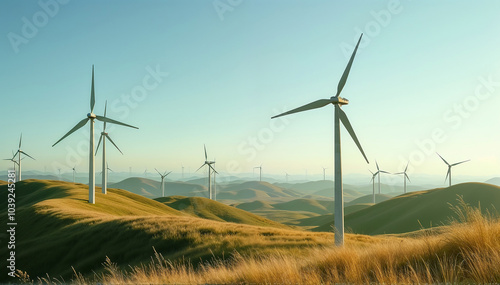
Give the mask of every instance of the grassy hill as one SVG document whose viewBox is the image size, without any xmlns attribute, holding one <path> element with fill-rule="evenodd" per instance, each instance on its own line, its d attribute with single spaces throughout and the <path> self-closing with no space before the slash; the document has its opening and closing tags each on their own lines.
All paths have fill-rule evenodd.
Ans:
<svg viewBox="0 0 500 285">
<path fill-rule="evenodd" d="M 346 206 L 350 206 L 358 204 L 372 203 L 373 199 L 373 197 L 371 193 L 370 195 L 366 195 L 353 200 L 345 203 Z M 391 199 L 393 197 L 386 194 L 375 194 L 375 202 L 378 203 Z"/>
<path fill-rule="evenodd" d="M 344 201 L 350 201 L 363 196 L 364 194 L 355 190 L 351 188 L 345 188 L 343 189 L 344 195 Z M 334 193 L 334 188 L 330 184 L 330 187 L 317 191 L 313 192 L 312 195 L 316 195 L 326 197 L 332 198 Z"/>
<path fill-rule="evenodd" d="M 273 209 L 273 206 L 269 203 L 264 201 L 258 200 L 250 202 L 242 203 L 235 205 L 235 207 L 246 211 L 265 210 Z"/>
<path fill-rule="evenodd" d="M 268 196 L 272 198 L 277 197 L 300 197 L 303 195 L 292 190 L 282 188 L 274 185 L 267 182 L 253 181 L 248 181 L 241 183 L 233 183 L 225 185 L 221 185 L 219 188 L 221 193 L 219 194 L 221 195 L 225 192 L 233 192 L 237 193 L 241 191 L 250 189 L 265 192 Z"/>
<path fill-rule="evenodd" d="M 428 228 L 449 223 L 449 218 L 457 216 L 448 203 L 457 205 L 457 195 L 463 196 L 464 201 L 473 206 L 481 206 L 483 212 L 489 211 L 496 212 L 500 207 L 500 187 L 492 185 L 480 183 L 464 183 L 449 187 L 423 191 L 413 192 L 398 196 L 354 213 L 345 216 L 345 221 L 346 227 L 350 228 L 355 233 L 368 234 L 372 235 L 388 233 L 401 233 L 419 230 L 423 227 Z M 327 223 L 313 230 L 322 231 L 331 231 L 331 223 Z"/>
<path fill-rule="evenodd" d="M 18 224 L 16 231 L 17 253 L 17 268 L 29 272 L 32 277 L 48 275 L 67 278 L 73 275 L 72 266 L 79 272 L 92 275 L 92 271 L 102 272 L 101 265 L 107 256 L 120 266 L 136 265 L 142 262 L 148 262 L 153 254 L 153 247 L 165 257 L 174 260 L 186 257 L 196 261 L 219 257 L 237 250 L 242 253 L 250 253 L 258 250 L 262 253 L 286 249 L 298 254 L 312 247 L 331 245 L 334 236 L 327 233 L 313 233 L 282 228 L 266 227 L 223 222 L 197 218 L 154 200 L 122 190 L 110 188 L 107 195 L 100 193 L 100 188 L 96 187 L 96 204 L 88 204 L 88 186 L 69 182 L 38 180 L 24 180 L 16 184 L 16 217 Z M 0 204 L 1 223 L 6 224 L 6 199 L 1 199 Z M 0 247 L 0 256 L 7 256 L 7 247 Z M 0 192 L 7 193 L 7 185 L 0 185 Z M 0 240 L 5 240 L 7 236 L 4 230 L 0 235 Z M 6 267 L 6 260 L 2 259 L 0 266 Z M 6 275 L 1 275 L 0 282 L 5 282 Z"/>
<path fill-rule="evenodd" d="M 145 178 L 135 177 L 131 177 L 117 183 L 111 184 L 110 183 L 109 187 L 123 189 L 142 196 L 150 198 L 154 198 L 161 197 L 161 182 Z M 205 196 L 207 191 L 206 187 L 196 184 L 189 183 L 183 182 L 164 182 L 165 188 L 165 196 L 177 195 L 192 196 Z"/>
<path fill-rule="evenodd" d="M 196 197 L 172 196 L 168 197 L 156 198 L 155 200 L 175 209 L 193 216 L 217 221 L 238 223 L 251 225 L 280 228 L 288 228 L 288 227 L 274 221 L 269 220 L 262 217 L 237 208 L 220 203 L 206 198 Z"/>
<path fill-rule="evenodd" d="M 295 211 L 305 211 L 320 214 L 332 213 L 333 209 L 333 201 L 321 201 L 309 199 L 296 199 L 288 202 L 272 204 L 273 208 L 282 210 Z"/>
</svg>

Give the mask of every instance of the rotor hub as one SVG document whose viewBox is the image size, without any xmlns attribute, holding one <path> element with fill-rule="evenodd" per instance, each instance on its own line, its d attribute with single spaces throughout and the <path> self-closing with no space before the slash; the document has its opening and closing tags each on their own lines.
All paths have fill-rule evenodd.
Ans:
<svg viewBox="0 0 500 285">
<path fill-rule="evenodd" d="M 89 113 L 88 112 L 87 117 L 91 119 L 95 119 L 96 117 L 97 116 L 93 113 Z"/>
<path fill-rule="evenodd" d="M 332 104 L 345 105 L 347 105 L 349 102 L 349 100 L 341 97 L 339 96 L 334 96 L 330 98 L 332 100 Z"/>
</svg>

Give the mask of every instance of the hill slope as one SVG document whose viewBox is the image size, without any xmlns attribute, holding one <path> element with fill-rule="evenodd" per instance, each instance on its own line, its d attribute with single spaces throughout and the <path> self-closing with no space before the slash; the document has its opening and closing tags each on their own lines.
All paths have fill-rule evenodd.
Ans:
<svg viewBox="0 0 500 285">
<path fill-rule="evenodd" d="M 279 228 L 288 228 L 288 227 L 274 221 L 272 221 L 256 215 L 237 208 L 220 203 L 206 198 L 196 197 L 172 196 L 168 197 L 156 198 L 155 200 L 175 209 L 189 214 L 193 216 L 217 221 L 237 223 L 260 226 L 269 226 Z"/>
<path fill-rule="evenodd" d="M 109 187 L 123 189 L 142 196 L 150 198 L 156 198 L 162 196 L 161 189 L 161 182 L 145 178 L 135 177 L 131 177 L 133 178 L 128 178 L 117 183 L 111 184 L 110 183 Z M 164 182 L 165 190 L 165 196 L 177 195 L 192 196 L 205 196 L 207 191 L 206 187 L 196 184 L 189 183 L 183 182 Z"/>
<path fill-rule="evenodd" d="M 456 216 L 449 204 L 457 205 L 457 195 L 463 196 L 464 201 L 473 206 L 481 205 L 483 213 L 487 211 L 496 212 L 496 209 L 500 209 L 500 187 L 492 185 L 479 183 L 464 183 L 445 188 L 440 188 L 432 190 L 413 192 L 402 195 L 353 213 L 345 217 L 345 221 L 346 227 L 351 228 L 353 232 L 371 235 L 389 233 L 401 233 L 419 230 L 422 226 L 426 228 L 448 224 L 450 218 Z M 331 222 L 314 229 L 317 231 L 331 231 Z"/>
<path fill-rule="evenodd" d="M 263 227 L 207 220 L 193 217 L 159 202 L 122 190 L 109 188 L 106 195 L 100 193 L 100 188 L 96 187 L 96 204 L 88 204 L 88 185 L 65 182 L 40 180 L 24 180 L 16 184 L 16 220 L 18 224 L 16 231 L 16 267 L 29 273 L 31 277 L 48 275 L 67 278 L 73 275 L 72 266 L 78 271 L 92 276 L 94 271 L 99 272 L 106 256 L 121 266 L 134 265 L 144 262 L 148 262 L 154 253 L 153 248 L 167 258 L 174 260 L 185 256 L 192 260 L 209 259 L 214 256 L 220 257 L 236 249 L 242 253 L 258 250 L 271 251 L 293 247 L 298 252 L 314 246 L 323 246 L 332 243 L 332 235 L 269 227 Z M 6 199 L 1 199 L 0 204 L 0 222 L 6 224 Z M 0 256 L 7 256 L 7 247 L 0 247 Z M 7 185 L 0 185 L 0 192 L 7 193 Z M 7 236 L 5 231 L 0 234 L 0 240 L 5 240 Z M 0 266 L 6 266 L 6 259 L 1 259 Z M 0 283 L 5 282 L 6 275 L 1 275 Z"/>
</svg>

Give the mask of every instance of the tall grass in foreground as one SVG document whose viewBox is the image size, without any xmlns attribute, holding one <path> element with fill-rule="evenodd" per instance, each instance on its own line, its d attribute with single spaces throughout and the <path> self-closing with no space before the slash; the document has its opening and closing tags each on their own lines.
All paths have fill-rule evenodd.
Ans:
<svg viewBox="0 0 500 285">
<path fill-rule="evenodd" d="M 370 244 L 361 246 L 351 245 L 341 248 L 313 249 L 307 257 L 292 256 L 284 250 L 265 256 L 243 256 L 236 253 L 227 259 L 214 259 L 195 267 L 188 262 L 166 260 L 157 252 L 150 263 L 121 270 L 109 259 L 104 263 L 105 272 L 88 279 L 75 272 L 75 278 L 71 281 L 78 284 L 104 283 L 115 284 L 176 283 L 287 283 L 317 284 L 324 283 L 476 283 L 500 283 L 500 220 L 492 215 L 482 215 L 480 209 L 469 207 L 460 197 L 458 206 L 453 207 L 459 218 L 439 234 L 434 234 L 430 231 L 425 231 L 416 237 L 400 239 L 393 243 Z M 58 279 L 39 278 L 38 283 L 58 283 Z M 21 280 L 33 283 L 26 274 L 21 274 Z"/>
</svg>

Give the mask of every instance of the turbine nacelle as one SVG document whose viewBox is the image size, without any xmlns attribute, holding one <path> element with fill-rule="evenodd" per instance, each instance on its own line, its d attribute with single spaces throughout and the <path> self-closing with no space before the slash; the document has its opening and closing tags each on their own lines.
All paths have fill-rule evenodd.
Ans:
<svg viewBox="0 0 500 285">
<path fill-rule="evenodd" d="M 346 105 L 349 103 L 349 100 L 345 98 L 343 98 L 339 96 L 333 96 L 329 99 L 331 100 L 331 104 Z"/>
<path fill-rule="evenodd" d="M 87 116 L 89 119 L 95 119 L 97 116 L 93 113 L 88 113 Z"/>
</svg>

